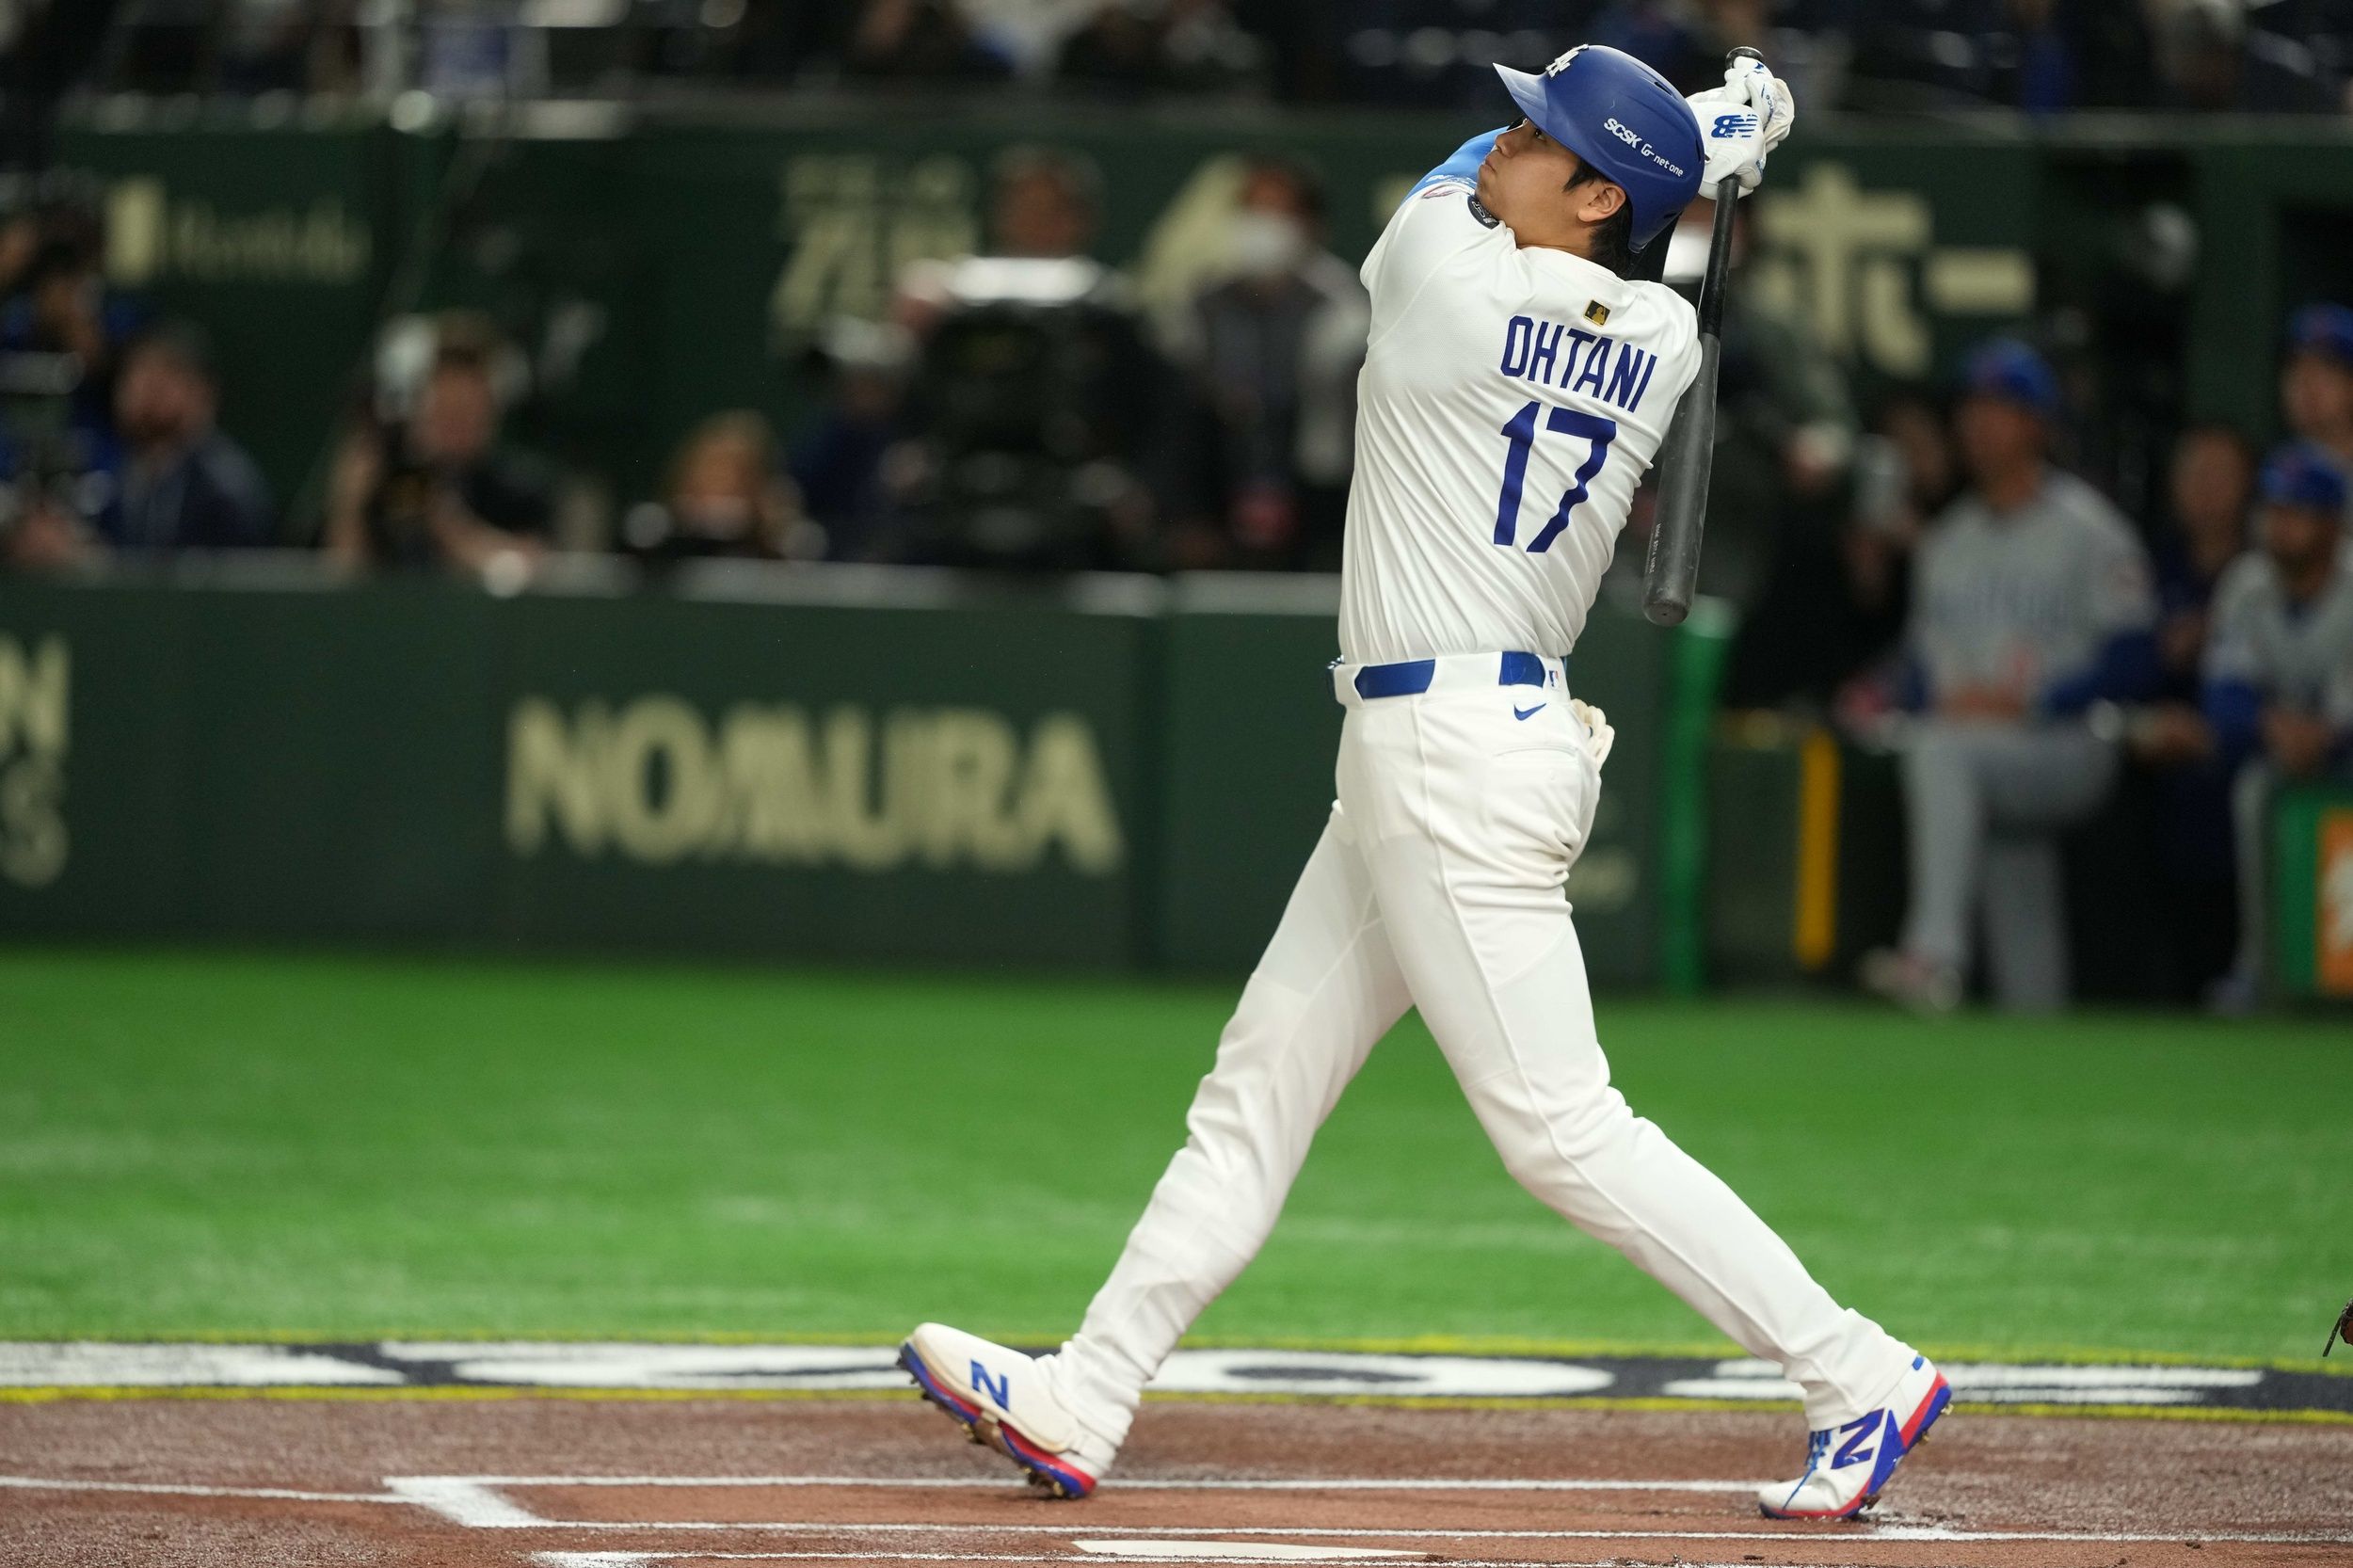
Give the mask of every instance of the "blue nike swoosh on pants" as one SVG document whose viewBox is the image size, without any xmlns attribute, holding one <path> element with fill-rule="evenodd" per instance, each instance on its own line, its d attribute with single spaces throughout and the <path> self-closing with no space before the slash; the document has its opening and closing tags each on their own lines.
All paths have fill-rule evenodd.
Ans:
<svg viewBox="0 0 2353 1568">
<path fill-rule="evenodd" d="M 1515 706 L 1513 710 L 1515 719 L 1524 721 L 1542 710 L 1546 704 L 1540 703 L 1525 710 L 1521 710 Z"/>
</svg>

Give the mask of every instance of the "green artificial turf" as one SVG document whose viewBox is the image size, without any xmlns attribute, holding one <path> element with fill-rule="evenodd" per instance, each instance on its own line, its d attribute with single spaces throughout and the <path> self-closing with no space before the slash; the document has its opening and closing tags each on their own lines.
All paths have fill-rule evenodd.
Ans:
<svg viewBox="0 0 2353 1568">
<path fill-rule="evenodd" d="M 31 951 L 0 954 L 0 1336 L 888 1336 L 927 1316 L 1028 1342 L 1071 1328 L 1178 1141 L 1192 1083 L 1208 1066 L 1232 986 L 598 966 Z M 1751 1199 L 1841 1298 L 1926 1346 L 2032 1354 L 2070 1350 L 2310 1360 L 2353 1280 L 2353 1044 L 2342 1019 L 2226 1024 L 2132 1015 L 2028 1023 L 1977 1016 L 1925 1025 L 1863 1007 L 1728 1000 L 1698 1004 L 1604 1000 L 1603 1035 L 1628 1097 Z M 1713 1333 L 1657 1286 L 1520 1193 L 1500 1170 L 1417 1022 L 1396 1031 L 1331 1120 L 1260 1261 L 1200 1324 L 1203 1336 L 1253 1341 L 1448 1335 L 1715 1346 Z"/>
</svg>

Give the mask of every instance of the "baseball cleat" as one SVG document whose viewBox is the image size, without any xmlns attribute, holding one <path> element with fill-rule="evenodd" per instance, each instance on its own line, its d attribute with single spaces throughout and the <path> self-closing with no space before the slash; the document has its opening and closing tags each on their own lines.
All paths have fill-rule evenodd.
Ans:
<svg viewBox="0 0 2353 1568">
<path fill-rule="evenodd" d="M 913 1377 L 924 1398 L 961 1424 L 970 1441 L 993 1448 L 1022 1468 L 1031 1484 L 1057 1497 L 1075 1499 L 1089 1496 L 1112 1459 L 1112 1447 L 1086 1429 L 1054 1384 L 1052 1358 L 1034 1358 L 942 1324 L 920 1324 L 903 1344 L 898 1361 Z"/>
<path fill-rule="evenodd" d="M 1793 1483 L 1778 1483 L 1758 1489 L 1760 1511 L 1768 1517 L 1781 1519 L 1850 1519 L 1876 1501 L 1904 1456 L 1920 1444 L 1951 1399 L 1948 1382 L 1925 1357 L 1916 1355 L 1886 1404 L 1850 1422 L 1811 1433 L 1807 1470 Z"/>
</svg>

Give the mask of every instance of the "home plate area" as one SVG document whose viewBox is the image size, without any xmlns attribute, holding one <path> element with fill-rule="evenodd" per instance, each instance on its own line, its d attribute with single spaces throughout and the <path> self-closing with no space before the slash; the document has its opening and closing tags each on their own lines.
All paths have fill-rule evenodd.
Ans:
<svg viewBox="0 0 2353 1568">
<path fill-rule="evenodd" d="M 598 1399 L 480 1391 L 136 1398 L 63 1392 L 0 1402 L 0 1562 L 42 1564 L 414 1563 L 582 1568 L 735 1562 L 973 1563 L 1416 1561 L 1511 1568 L 1719 1563 L 1734 1568 L 2087 1568 L 2353 1562 L 2353 1425 L 2325 1420 L 2152 1419 L 1956 1413 L 1906 1467 L 1872 1522 L 1785 1525 L 1757 1516 L 1752 1488 L 1798 1463 L 1803 1440 L 1789 1411 L 1157 1400 L 1144 1410 L 1118 1471 L 1085 1503 L 1047 1502 L 914 1397 L 776 1399 L 636 1393 Z"/>
</svg>

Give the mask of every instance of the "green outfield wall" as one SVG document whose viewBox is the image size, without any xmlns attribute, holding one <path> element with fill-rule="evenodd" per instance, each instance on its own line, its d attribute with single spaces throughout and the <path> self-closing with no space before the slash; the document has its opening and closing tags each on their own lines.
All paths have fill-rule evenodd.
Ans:
<svg viewBox="0 0 2353 1568">
<path fill-rule="evenodd" d="M 990 166 L 1010 146 L 1045 143 L 1081 154 L 1105 173 L 1099 258 L 1121 268 L 1147 308 L 1185 297 L 1217 253 L 1227 201 L 1247 153 L 1275 150 L 1318 166 L 1330 184 L 1330 244 L 1343 257 L 1362 256 L 1401 190 L 1479 123 L 1447 117 L 1107 112 L 962 104 L 952 116 L 901 104 L 637 111 L 603 104 L 530 104 L 503 119 L 424 117 L 399 131 L 367 116 L 118 102 L 83 111 L 60 134 L 60 159 L 93 174 L 105 195 L 114 280 L 208 325 L 221 346 L 230 422 L 287 497 L 311 480 L 381 312 L 425 304 L 486 308 L 530 350 L 542 392 L 522 414 L 527 437 L 642 494 L 680 433 L 715 408 L 750 406 L 789 417 L 799 405 L 802 355 L 829 318 L 878 315 L 907 261 L 962 253 L 981 242 Z M 1970 340 L 2035 314 L 2070 313 L 2078 329 L 2163 360 L 2190 412 L 2266 425 L 2283 309 L 2345 288 L 2342 260 L 2353 232 L 2353 134 L 2331 127 L 2241 128 L 2076 117 L 2054 128 L 1998 119 L 1879 123 L 1809 116 L 1752 207 L 1744 304 L 1795 316 L 1865 383 L 1932 376 Z M 2158 207 L 2186 218 L 2211 264 L 2166 282 L 2149 216 Z"/>
<path fill-rule="evenodd" d="M 292 562 L 241 567 L 238 580 L 89 585 L 0 584 L 0 932 L 11 936 L 394 941 L 508 949 L 1237 969 L 1255 959 L 1324 819 L 1340 713 L 1329 692 L 1335 588 L 1330 580 L 1087 578 L 1029 590 L 932 574 L 824 568 L 708 572 L 674 594 L 620 593 L 606 584 L 502 600 L 425 584 L 332 588 Z M 1574 684 L 1610 711 L 1620 735 L 1595 834 L 1572 884 L 1590 963 L 1606 982 L 1643 985 L 1661 975 L 1659 847 L 1685 801 L 1667 787 L 1662 749 L 1673 726 L 1674 638 L 1605 607 L 1577 654 Z"/>
</svg>

